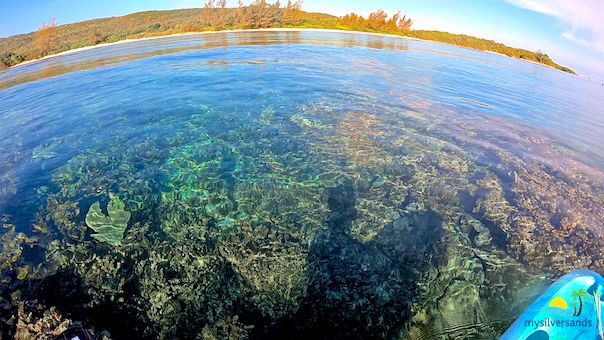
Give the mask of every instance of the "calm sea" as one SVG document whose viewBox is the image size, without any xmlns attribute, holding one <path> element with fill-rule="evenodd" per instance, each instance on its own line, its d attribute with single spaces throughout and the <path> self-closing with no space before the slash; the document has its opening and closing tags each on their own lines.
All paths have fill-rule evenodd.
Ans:
<svg viewBox="0 0 604 340">
<path fill-rule="evenodd" d="M 90 254 L 125 254 L 140 246 L 143 230 L 153 230 L 177 246 L 192 225 L 209 228 L 206 249 L 178 248 L 196 253 L 196 259 L 214 253 L 224 275 L 246 288 L 236 302 L 219 308 L 215 318 L 203 316 L 194 328 L 175 316 L 156 312 L 164 307 L 146 291 L 166 288 L 158 283 L 152 286 L 142 272 L 167 251 L 156 244 L 146 259 L 137 251 L 137 262 L 114 276 L 138 277 L 137 298 L 147 302 L 143 324 L 175 325 L 185 332 L 237 316 L 243 325 L 257 325 L 248 332 L 254 336 L 283 331 L 280 322 L 305 334 L 336 320 L 359 325 L 356 333 L 394 337 L 422 307 L 447 319 L 447 312 L 426 302 L 438 299 L 456 301 L 470 290 L 452 285 L 461 277 L 479 290 L 472 303 L 486 303 L 495 295 L 513 299 L 511 272 L 497 272 L 487 258 L 512 263 L 519 272 L 554 276 L 577 267 L 601 268 L 598 241 L 588 249 L 579 235 L 595 240 L 600 236 L 604 161 L 604 88 L 575 76 L 516 59 L 441 44 L 382 36 L 326 32 L 270 32 L 234 32 L 168 37 L 110 45 L 30 63 L 0 72 L 0 213 L 7 224 L 36 239 L 44 256 L 23 257 L 17 265 L 39 266 L 54 240 L 60 241 L 69 262 L 92 265 L 68 250 L 71 244 L 86 245 Z M 98 200 L 103 210 L 118 197 L 132 214 L 120 248 L 92 239 L 93 228 L 85 221 L 91 205 Z M 268 249 L 301 262 L 303 277 L 284 293 L 256 277 L 299 272 L 276 259 L 253 265 L 255 249 Z M 268 224 L 282 234 L 270 242 L 247 240 L 242 234 Z M 455 261 L 465 274 L 435 277 L 433 272 L 450 273 L 438 256 L 451 256 L 442 246 L 461 256 Z M 80 272 L 83 282 L 108 296 L 124 294 L 124 287 L 108 289 Z M 239 236 L 239 247 L 226 241 L 225 230 Z M 431 294 L 413 285 L 442 285 Z M 418 270 L 410 280 L 398 279 L 410 267 Z M 182 307 L 196 315 L 210 307 Z M 340 310 L 368 315 L 359 321 Z M 293 322 L 293 315 L 308 317 L 308 324 Z M 58 267 L 49 266 L 41 277 L 54 275 Z M 1 273 L 16 281 L 17 268 Z M 562 234 L 550 240 L 545 235 L 556 229 Z M 177 277 L 186 267 L 171 264 Z M 341 261 L 344 267 L 337 269 L 324 263 Z M 347 334 L 338 326 L 328 336 Z M 179 331 L 149 328 L 164 335 Z M 453 331 L 443 326 L 431 336 Z M 267 270 L 242 268 L 242 262 Z M 386 317 L 377 321 L 377 305 Z M 565 259 L 550 256 L 574 253 Z M 467 241 L 464 250 L 454 248 Z"/>
</svg>

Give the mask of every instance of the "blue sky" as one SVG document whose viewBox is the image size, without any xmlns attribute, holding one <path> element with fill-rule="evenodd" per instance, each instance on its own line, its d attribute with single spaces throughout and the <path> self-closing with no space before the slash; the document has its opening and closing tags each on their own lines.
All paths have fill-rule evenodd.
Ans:
<svg viewBox="0 0 604 340">
<path fill-rule="evenodd" d="M 364 15 L 381 8 L 390 13 L 401 11 L 412 18 L 415 29 L 431 29 L 471 35 L 534 51 L 540 49 L 549 55 L 556 62 L 572 69 L 581 74 L 604 82 L 604 0 L 396 0 L 376 0 L 372 1 L 350 0 L 304 0 L 303 10 L 328 13 L 339 16 L 352 12 Z M 123 15 L 139 11 L 151 10 L 202 7 L 205 0 L 12 0 L 0 0 L 0 37 L 35 31 L 42 23 L 55 17 L 59 25 L 97 18 Z M 236 6 L 236 0 L 229 0 L 229 6 Z"/>
</svg>

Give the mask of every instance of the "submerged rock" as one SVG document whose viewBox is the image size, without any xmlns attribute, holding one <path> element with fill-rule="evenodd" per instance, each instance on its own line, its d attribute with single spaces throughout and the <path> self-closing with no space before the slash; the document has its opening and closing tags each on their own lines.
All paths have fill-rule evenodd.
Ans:
<svg viewBox="0 0 604 340">
<path fill-rule="evenodd" d="M 393 228 L 396 230 L 400 230 L 411 229 L 409 220 L 407 217 L 403 217 L 393 221 Z"/>
<path fill-rule="evenodd" d="M 42 145 L 36 146 L 32 152 L 32 159 L 37 160 L 44 160 L 56 157 L 58 154 L 54 149 L 64 141 L 60 138 L 55 138 L 52 142 Z"/>
<path fill-rule="evenodd" d="M 371 186 L 372 189 L 376 189 L 379 188 L 385 184 L 388 180 L 389 179 L 385 176 L 380 176 L 374 180 Z"/>
</svg>

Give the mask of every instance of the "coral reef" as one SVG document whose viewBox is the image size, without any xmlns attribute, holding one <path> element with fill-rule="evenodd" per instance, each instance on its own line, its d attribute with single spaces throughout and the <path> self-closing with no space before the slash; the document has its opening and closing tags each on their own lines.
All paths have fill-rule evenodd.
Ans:
<svg viewBox="0 0 604 340">
<path fill-rule="evenodd" d="M 0 236 L 0 244 L 2 247 L 2 253 L 0 253 L 0 279 L 2 284 L 6 285 L 15 281 L 15 280 L 22 281 L 36 278 L 38 271 L 41 266 L 40 262 L 36 264 L 31 263 L 31 259 L 24 258 L 23 253 L 26 248 L 32 248 L 36 243 L 36 239 L 27 237 L 24 233 L 16 233 L 14 225 L 8 223 L 8 217 L 4 216 L 2 219 L 2 226 L 3 232 Z"/>
<path fill-rule="evenodd" d="M 72 321 L 68 319 L 63 319 L 61 315 L 53 308 L 45 311 L 41 317 L 37 318 L 32 316 L 32 312 L 26 313 L 24 305 L 22 301 L 19 305 L 15 335 L 14 336 L 15 340 L 44 339 L 51 339 L 55 336 L 59 335 L 72 325 Z"/>
<path fill-rule="evenodd" d="M 81 278 L 85 286 L 86 292 L 91 299 L 88 305 L 92 308 L 107 299 L 112 300 L 117 300 L 124 295 L 124 288 L 125 281 L 129 278 L 128 273 L 125 267 L 126 256 L 121 250 L 111 250 L 107 253 L 102 255 L 95 253 L 95 251 L 85 244 L 76 244 L 67 243 L 60 251 L 58 256 L 53 260 L 58 261 L 54 267 L 66 270 L 70 270 Z"/>
<path fill-rule="evenodd" d="M 20 135 L 12 135 L 10 139 L 6 139 L 0 146 L 0 208 L 3 208 L 17 193 L 17 189 L 21 181 L 18 172 L 18 166 L 24 162 L 27 156 L 24 152 L 20 151 L 18 144 L 23 142 L 23 137 Z"/>
<path fill-rule="evenodd" d="M 17 193 L 17 186 L 19 183 L 18 177 L 13 175 L 9 172 L 3 172 L 3 174 L 0 178 L 0 201 L 6 201 Z"/>
<path fill-rule="evenodd" d="M 513 293 L 528 285 L 535 276 L 529 275 L 523 265 L 491 244 L 489 232 L 480 222 L 467 215 L 460 215 L 456 221 L 442 222 L 442 236 L 435 245 L 435 250 L 427 270 L 419 281 L 419 297 L 413 307 L 414 316 L 411 320 L 409 330 L 401 333 L 400 338 L 408 339 L 425 338 L 464 339 L 497 337 L 520 313 L 527 304 L 519 304 Z M 514 303 L 518 304 L 513 308 Z"/>
<path fill-rule="evenodd" d="M 223 339 L 236 340 L 243 340 L 248 339 L 248 330 L 251 327 L 247 327 L 241 324 L 237 315 L 226 318 L 221 320 L 215 324 L 211 325 L 206 325 L 202 330 L 200 338 L 204 340 L 219 340 Z"/>
<path fill-rule="evenodd" d="M 603 216 L 602 183 L 597 174 L 573 163 L 557 167 L 554 158 L 539 163 L 500 147 L 496 142 L 475 145 L 470 138 L 482 132 L 468 123 L 452 124 L 446 111 L 432 117 L 412 112 L 375 114 L 375 104 L 368 96 L 353 110 L 333 107 L 324 102 L 298 106 L 293 114 L 279 105 L 259 105 L 242 117 L 234 117 L 205 106 L 192 107 L 181 122 L 158 117 L 158 122 L 174 128 L 161 137 L 137 137 L 136 142 L 126 143 L 127 136 L 139 136 L 125 127 L 101 148 L 85 150 L 56 170 L 50 183 L 38 191 L 43 202 L 32 227 L 49 240 L 43 268 L 19 260 L 19 249 L 28 242 L 9 227 L 3 237 L 3 277 L 15 282 L 27 281 L 44 268 L 44 276 L 74 275 L 87 299 L 81 308 L 89 314 L 96 308 L 106 308 L 136 324 L 131 334 L 140 338 L 246 339 L 296 334 L 300 337 L 429 338 L 460 339 L 481 336 L 497 337 L 520 311 L 525 300 L 515 292 L 527 290 L 531 282 L 545 281 L 570 269 L 589 266 L 602 271 L 602 233 L 595 227 Z M 539 154 L 563 155 L 545 139 L 518 142 Z M 501 143 L 515 141 L 518 136 L 505 135 Z M 54 155 L 39 149 L 38 158 Z M 100 208 L 106 204 L 108 217 Z"/>
<path fill-rule="evenodd" d="M 299 300 L 306 294 L 306 275 L 307 265 L 305 250 L 299 241 L 300 237 L 295 231 L 272 223 L 267 223 L 255 226 L 243 224 L 221 232 L 218 247 L 221 255 L 230 265 L 240 281 L 241 285 L 250 291 L 249 299 L 261 312 L 267 318 L 276 320 L 287 314 L 295 312 L 298 308 Z"/>
<path fill-rule="evenodd" d="M 145 257 L 141 257 L 133 269 L 140 281 L 140 292 L 146 316 L 155 325 L 146 332 L 156 333 L 161 340 L 182 336 L 193 338 L 204 325 L 210 325 L 230 316 L 233 310 L 231 292 L 228 272 L 223 260 L 207 244 L 208 238 L 212 238 L 210 229 L 197 225 L 189 225 L 188 232 L 181 230 L 178 238 L 163 240 L 149 237 L 144 241 L 147 246 Z M 154 236 L 161 235 L 150 233 Z M 194 320 L 190 319 L 194 315 Z"/>
<path fill-rule="evenodd" d="M 297 314 L 292 317 L 299 321 L 293 323 L 304 338 L 318 333 L 330 338 L 361 337 L 371 337 L 386 338 L 393 336 L 409 316 L 410 303 L 413 299 L 415 287 L 412 283 L 422 270 L 425 263 L 422 259 L 424 252 L 429 250 L 429 240 L 433 234 L 425 233 L 429 225 L 417 226 L 416 237 L 428 242 L 416 243 L 417 239 L 407 238 L 410 242 L 390 237 L 408 233 L 407 229 L 395 229 L 391 223 L 381 231 L 380 236 L 366 242 L 361 242 L 351 235 L 350 230 L 354 220 L 358 217 L 356 191 L 352 186 L 341 185 L 327 190 L 326 199 L 331 212 L 326 223 L 328 230 L 310 250 L 308 264 L 308 295 Z"/>
<path fill-rule="evenodd" d="M 2 313 L 0 313 L 0 337 L 5 337 L 12 338 L 16 340 L 53 339 L 71 327 L 82 327 L 81 323 L 65 317 L 54 307 L 48 308 L 41 304 L 37 301 L 24 299 L 21 291 L 17 290 L 10 294 L 10 300 L 0 298 L 0 305 L 2 308 Z M 110 340 L 108 333 L 105 331 L 98 336 L 98 340 Z M 94 330 L 90 329 L 90 330 L 94 335 Z"/>
<path fill-rule="evenodd" d="M 577 268 L 589 268 L 598 272 L 604 272 L 604 236 L 599 227 L 604 219 L 604 194 L 602 178 L 589 176 L 578 166 L 569 161 L 564 168 L 552 169 L 532 161 L 526 161 L 508 154 L 500 154 L 502 160 L 501 166 L 513 173 L 513 180 L 509 189 L 514 200 L 514 208 L 510 218 L 513 227 L 507 232 L 511 234 L 510 248 L 516 252 L 516 256 L 530 266 L 545 267 L 559 275 Z"/>
</svg>

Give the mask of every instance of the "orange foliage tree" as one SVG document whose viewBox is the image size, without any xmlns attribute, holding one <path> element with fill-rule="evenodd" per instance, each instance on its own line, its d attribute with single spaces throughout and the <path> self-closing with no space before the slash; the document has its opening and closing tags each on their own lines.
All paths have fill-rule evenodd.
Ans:
<svg viewBox="0 0 604 340">
<path fill-rule="evenodd" d="M 400 11 L 389 18 L 388 14 L 382 9 L 371 13 L 367 19 L 354 13 L 348 14 L 340 18 L 340 23 L 354 30 L 361 30 L 365 29 L 374 30 L 394 32 L 399 31 L 405 33 L 409 32 L 412 24 L 411 19 L 406 17 L 406 15 L 402 15 Z"/>
<path fill-rule="evenodd" d="M 242 0 L 238 0 L 238 6 L 235 11 L 234 14 L 234 18 L 233 23 L 235 27 L 244 28 L 249 26 L 250 24 L 250 20 L 246 9 Z"/>
<path fill-rule="evenodd" d="M 206 25 L 207 26 L 214 26 L 215 22 L 215 0 L 208 0 L 205 4 L 203 8 L 202 17 L 202 24 Z"/>
<path fill-rule="evenodd" d="M 407 18 L 406 15 L 404 15 L 398 19 L 397 26 L 400 31 L 404 33 L 406 33 L 410 31 L 411 30 L 412 22 L 411 18 Z M 400 11 L 399 14 L 400 16 Z"/>
<path fill-rule="evenodd" d="M 56 19 L 52 18 L 49 23 L 43 22 L 41 27 L 36 33 L 36 45 L 38 49 L 40 55 L 45 55 L 49 53 L 54 44 L 55 36 Z"/>
</svg>

